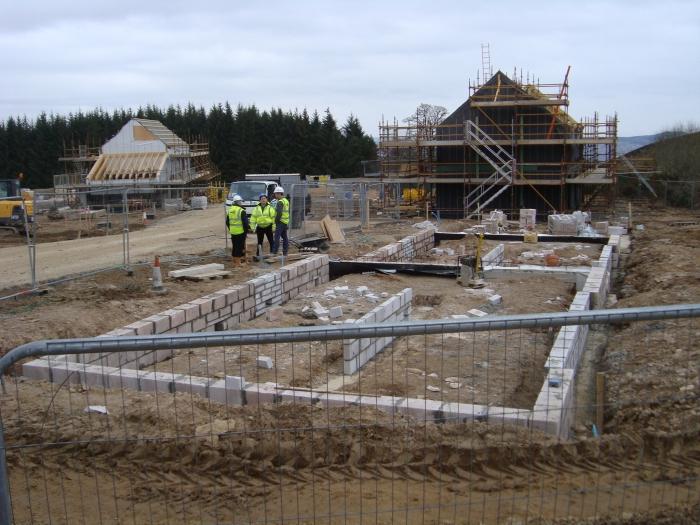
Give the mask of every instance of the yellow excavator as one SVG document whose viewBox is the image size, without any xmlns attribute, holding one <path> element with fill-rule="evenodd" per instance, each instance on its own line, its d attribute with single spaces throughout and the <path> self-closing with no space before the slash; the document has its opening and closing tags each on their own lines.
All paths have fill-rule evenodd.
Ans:
<svg viewBox="0 0 700 525">
<path fill-rule="evenodd" d="M 15 233 L 24 233 L 26 226 L 34 221 L 33 198 L 32 190 L 20 188 L 20 178 L 15 179 L 0 179 L 0 230 L 9 230 Z"/>
</svg>

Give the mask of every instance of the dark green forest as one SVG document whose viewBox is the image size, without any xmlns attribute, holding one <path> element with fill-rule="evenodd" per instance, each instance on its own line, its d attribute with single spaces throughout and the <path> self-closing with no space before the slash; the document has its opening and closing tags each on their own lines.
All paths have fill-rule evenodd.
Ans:
<svg viewBox="0 0 700 525">
<path fill-rule="evenodd" d="M 53 186 L 53 174 L 64 172 L 58 158 L 63 155 L 64 146 L 78 145 L 99 146 L 114 135 L 132 116 L 158 120 L 188 142 L 202 140 L 209 143 L 211 159 L 226 181 L 236 180 L 246 173 L 276 173 L 329 174 L 335 177 L 353 177 L 362 175 L 361 160 L 376 159 L 376 145 L 371 136 L 365 133 L 357 119 L 351 115 L 340 128 L 328 109 L 323 114 L 280 110 L 261 111 L 254 106 L 232 108 L 229 103 L 215 105 L 209 110 L 189 104 L 185 107 L 171 106 L 164 110 L 155 106 L 110 112 L 99 109 L 87 112 L 72 113 L 67 116 L 42 114 L 35 119 L 12 117 L 0 122 L 0 178 L 14 178 L 20 173 L 24 174 L 24 186 L 35 188 Z"/>
</svg>

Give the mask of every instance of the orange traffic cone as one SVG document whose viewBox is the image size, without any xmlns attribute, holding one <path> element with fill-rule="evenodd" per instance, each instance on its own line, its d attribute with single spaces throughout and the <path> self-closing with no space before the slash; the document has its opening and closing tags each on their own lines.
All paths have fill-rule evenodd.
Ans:
<svg viewBox="0 0 700 525">
<path fill-rule="evenodd" d="M 155 292 L 159 293 L 163 293 L 166 291 L 163 285 L 161 269 L 160 264 L 160 259 L 158 255 L 156 255 L 154 261 L 153 267 L 152 284 L 152 288 Z"/>
</svg>

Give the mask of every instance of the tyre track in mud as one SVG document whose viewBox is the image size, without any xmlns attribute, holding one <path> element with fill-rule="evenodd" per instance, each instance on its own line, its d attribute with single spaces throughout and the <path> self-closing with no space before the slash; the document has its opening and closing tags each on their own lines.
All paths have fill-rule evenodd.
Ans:
<svg viewBox="0 0 700 525">
<path fill-rule="evenodd" d="M 223 440 L 216 449 L 205 442 L 194 443 L 154 442 L 115 447 L 113 443 L 96 443 L 60 445 L 25 450 L 21 461 L 10 451 L 8 461 L 11 467 L 37 469 L 52 472 L 62 469 L 89 472 L 96 469 L 106 474 L 125 479 L 133 478 L 136 485 L 152 485 L 166 478 L 175 484 L 187 487 L 186 492 L 209 486 L 228 485 L 260 489 L 284 483 L 310 483 L 316 481 L 350 482 L 362 480 L 407 481 L 425 481 L 429 483 L 473 483 L 477 492 L 485 482 L 491 491 L 506 482 L 510 488 L 524 486 L 534 482 L 543 483 L 584 480 L 591 476 L 613 475 L 627 479 L 690 478 L 700 475 L 700 448 L 670 454 L 673 445 L 667 444 L 661 458 L 640 457 L 633 440 L 613 439 L 619 442 L 556 444 L 549 447 L 535 446 L 504 450 L 501 446 L 474 450 L 443 446 L 438 451 L 421 449 L 420 445 L 400 463 L 388 456 L 394 452 L 391 447 L 367 446 L 364 455 L 357 457 L 341 453 L 331 460 L 318 456 L 310 448 L 311 457 L 303 454 L 302 447 L 285 446 L 284 454 L 250 454 L 235 441 L 227 443 Z"/>
</svg>

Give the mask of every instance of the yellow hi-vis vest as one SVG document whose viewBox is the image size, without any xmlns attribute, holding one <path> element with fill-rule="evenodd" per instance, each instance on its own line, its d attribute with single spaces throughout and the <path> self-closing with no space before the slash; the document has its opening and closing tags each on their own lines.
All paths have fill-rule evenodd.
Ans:
<svg viewBox="0 0 700 525">
<path fill-rule="evenodd" d="M 259 204 L 254 208 L 251 219 L 251 229 L 255 230 L 256 227 L 259 226 L 263 228 L 267 227 L 273 224 L 276 214 L 275 209 L 269 204 L 263 209 Z"/>
<path fill-rule="evenodd" d="M 281 223 L 286 225 L 289 224 L 289 215 L 290 205 L 289 201 L 285 196 L 277 201 L 282 203 L 283 207 L 281 215 L 280 220 Z"/>
<path fill-rule="evenodd" d="M 239 235 L 245 233 L 242 218 L 243 208 L 233 205 L 229 210 L 228 214 L 229 222 L 229 233 L 232 235 Z"/>
</svg>

